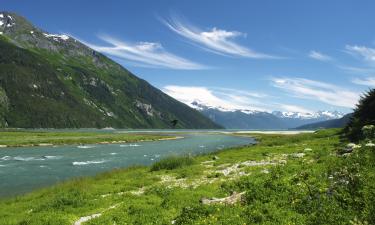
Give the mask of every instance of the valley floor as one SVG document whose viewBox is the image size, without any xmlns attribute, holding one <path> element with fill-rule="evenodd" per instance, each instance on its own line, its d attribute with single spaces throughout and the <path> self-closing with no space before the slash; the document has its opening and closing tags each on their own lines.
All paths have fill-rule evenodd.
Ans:
<svg viewBox="0 0 375 225">
<path fill-rule="evenodd" d="M 47 188 L 22 196 L 0 201 L 0 224 L 92 224 L 102 225 L 125 224 L 351 224 L 373 224 L 375 220 L 374 170 L 368 170 L 374 166 L 375 149 L 371 146 L 356 147 L 352 153 L 339 153 L 344 146 L 339 137 L 339 130 L 324 130 L 319 132 L 291 135 L 269 134 L 248 134 L 260 141 L 257 145 L 228 149 L 214 153 L 195 157 L 166 158 L 150 167 L 135 167 L 103 173 L 94 177 L 77 179 Z"/>
<path fill-rule="evenodd" d="M 14 130 L 12 131 L 0 131 L 0 147 L 17 147 L 40 146 L 62 145 L 69 144 L 97 144 L 120 143 L 161 140 L 173 138 L 174 137 L 169 136 L 142 134 L 114 133 L 110 132 L 90 132 L 78 131 L 74 132 L 64 131 L 57 132 L 45 131 L 32 131 L 28 130 L 18 131 Z"/>
</svg>

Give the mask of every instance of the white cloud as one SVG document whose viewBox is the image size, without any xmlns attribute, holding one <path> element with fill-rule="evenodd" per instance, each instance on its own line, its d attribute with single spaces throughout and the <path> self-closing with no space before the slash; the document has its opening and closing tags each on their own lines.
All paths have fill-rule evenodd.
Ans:
<svg viewBox="0 0 375 225">
<path fill-rule="evenodd" d="M 366 62 L 375 63 L 375 49 L 366 47 L 364 46 L 350 45 L 346 45 L 345 50 L 346 48 L 346 52 L 352 55 L 363 57 L 361 58 L 366 61 Z"/>
<path fill-rule="evenodd" d="M 285 104 L 280 104 L 280 108 L 284 111 L 293 112 L 310 113 L 312 113 L 314 112 L 310 110 L 300 106 Z"/>
<path fill-rule="evenodd" d="M 359 74 L 357 73 L 364 74 L 375 73 L 375 69 L 374 68 L 366 67 L 360 67 L 350 66 L 342 65 L 338 65 L 337 67 L 347 72 L 352 73 Z"/>
<path fill-rule="evenodd" d="M 214 28 L 204 31 L 194 26 L 184 23 L 180 20 L 174 17 L 168 21 L 163 20 L 164 24 L 173 31 L 182 36 L 186 38 L 193 43 L 198 44 L 204 49 L 218 54 L 225 55 L 245 57 L 254 58 L 279 58 L 270 55 L 254 51 L 235 42 L 236 37 L 246 37 L 246 34 L 242 33 L 238 31 L 228 31 L 214 27 Z"/>
<path fill-rule="evenodd" d="M 351 81 L 356 84 L 361 85 L 372 87 L 375 87 L 375 77 L 368 77 L 363 79 L 359 78 L 356 78 Z"/>
<path fill-rule="evenodd" d="M 145 65 L 145 66 L 175 69 L 184 70 L 190 70 L 207 69 L 208 67 L 200 64 L 178 56 L 166 51 L 160 43 L 147 42 L 129 43 L 121 41 L 106 35 L 102 35 L 98 37 L 109 45 L 104 46 L 100 45 L 96 45 L 81 41 L 82 42 L 97 51 L 106 54 L 116 57 L 120 59 Z"/>
<path fill-rule="evenodd" d="M 332 59 L 333 58 L 329 56 L 324 54 L 317 51 L 312 50 L 312 52 L 311 50 L 308 56 L 313 59 L 321 61 L 331 61 Z"/>
<path fill-rule="evenodd" d="M 266 95 L 259 93 L 249 92 L 241 90 L 237 90 L 225 88 L 212 88 L 197 86 L 182 86 L 170 85 L 163 88 L 162 89 L 165 93 L 178 100 L 192 107 L 194 106 L 191 103 L 195 101 L 201 104 L 212 107 L 219 108 L 230 111 L 237 110 L 247 110 L 266 111 L 270 111 L 269 107 L 268 109 L 269 104 L 264 104 L 260 99 L 265 97 Z"/>
<path fill-rule="evenodd" d="M 323 82 L 300 78 L 271 78 L 272 85 L 298 98 L 309 99 L 318 101 L 334 106 L 344 107 L 349 108 L 353 108 L 359 99 L 360 93 L 345 89 L 338 86 Z"/>
</svg>

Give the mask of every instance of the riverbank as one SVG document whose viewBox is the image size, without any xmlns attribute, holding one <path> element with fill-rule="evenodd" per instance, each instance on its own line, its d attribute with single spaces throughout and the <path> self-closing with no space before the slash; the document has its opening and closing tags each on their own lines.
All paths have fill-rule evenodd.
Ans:
<svg viewBox="0 0 375 225">
<path fill-rule="evenodd" d="M 314 133 L 291 135 L 263 134 L 250 134 L 259 141 L 258 145 L 233 148 L 195 157 L 173 158 L 162 160 L 152 167 L 134 167 L 116 170 L 91 177 L 73 180 L 22 196 L 0 201 L 0 224 L 6 224 L 132 224 L 289 224 L 347 224 L 355 220 L 360 222 L 365 213 L 371 213 L 372 201 L 366 190 L 371 190 L 371 181 L 374 176 L 373 171 L 364 169 L 373 151 L 371 145 L 344 155 L 338 152 L 344 144 L 340 142 L 339 130 L 325 130 Z"/>
<path fill-rule="evenodd" d="M 172 140 L 170 139 L 182 138 L 180 137 L 173 137 L 165 135 L 153 134 L 142 134 L 128 133 L 96 132 L 83 132 L 79 131 L 75 132 L 71 132 L 61 131 L 62 132 L 51 131 L 0 131 L 0 148 L 13 147 L 20 147 L 43 146 L 65 145 L 69 145 L 100 144 L 104 144 L 127 143 L 145 141 Z"/>
</svg>

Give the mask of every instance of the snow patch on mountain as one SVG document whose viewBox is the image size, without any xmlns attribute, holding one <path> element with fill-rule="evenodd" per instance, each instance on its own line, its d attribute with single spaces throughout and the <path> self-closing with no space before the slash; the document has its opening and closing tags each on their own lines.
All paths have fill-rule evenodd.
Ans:
<svg viewBox="0 0 375 225">
<path fill-rule="evenodd" d="M 312 113 L 293 112 L 289 112 L 273 111 L 272 114 L 280 118 L 289 118 L 308 119 L 315 119 L 319 118 L 330 119 L 338 119 L 343 117 L 344 115 L 343 113 L 335 111 L 331 112 L 332 111 L 319 111 Z"/>
<path fill-rule="evenodd" d="M 51 34 L 43 33 L 44 36 L 48 38 L 51 38 L 56 41 L 64 40 L 65 41 L 69 39 L 70 37 L 68 35 L 62 34 L 64 35 L 55 34 Z"/>
<path fill-rule="evenodd" d="M 222 107 L 213 106 L 207 105 L 202 102 L 196 100 L 187 105 L 199 111 L 205 111 L 203 110 L 213 109 L 218 110 L 224 112 L 234 112 L 239 111 L 246 114 L 251 115 L 263 113 L 266 114 L 271 114 L 279 118 L 294 119 L 300 119 L 304 120 L 313 119 L 324 119 L 322 120 L 337 119 L 341 118 L 346 114 L 336 111 L 320 111 L 311 113 L 305 112 L 287 112 L 277 111 L 269 112 L 245 109 L 229 109 Z"/>
<path fill-rule="evenodd" d="M 14 20 L 12 16 L 8 15 L 5 18 L 4 14 L 0 14 L 0 26 L 6 25 L 4 26 L 7 27 L 11 27 L 15 25 L 15 24 Z"/>
<path fill-rule="evenodd" d="M 188 104 L 187 105 L 199 111 L 201 111 L 209 109 L 216 109 L 220 111 L 227 112 L 232 112 L 236 111 L 236 110 L 224 108 L 225 107 L 219 107 L 215 106 L 207 105 L 203 103 L 198 100 L 196 100 Z"/>
</svg>

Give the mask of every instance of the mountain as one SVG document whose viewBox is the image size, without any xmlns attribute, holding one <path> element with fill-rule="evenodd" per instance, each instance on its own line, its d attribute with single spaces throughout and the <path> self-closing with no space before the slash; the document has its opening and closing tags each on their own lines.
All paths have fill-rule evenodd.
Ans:
<svg viewBox="0 0 375 225">
<path fill-rule="evenodd" d="M 7 127 L 42 128 L 112 127 L 119 128 L 172 128 L 171 120 L 178 120 L 176 128 L 221 128 L 197 111 L 163 93 L 145 81 L 139 78 L 110 59 L 86 46 L 75 39 L 66 35 L 51 34 L 35 27 L 24 18 L 13 13 L 0 12 L 0 126 Z"/>
<path fill-rule="evenodd" d="M 364 126 L 369 125 L 375 125 L 375 89 L 371 89 L 371 90 L 363 95 L 359 101 L 348 124 L 347 125 L 344 129 L 344 132 L 350 141 L 358 141 L 365 137 L 364 136 L 362 130 Z M 373 128 L 372 131 L 374 136 L 375 136 L 375 132 Z"/>
<path fill-rule="evenodd" d="M 290 112 L 285 112 L 275 111 L 271 113 L 279 118 L 286 124 L 287 128 L 294 128 L 308 124 L 320 122 L 329 120 L 342 118 L 344 116 L 342 113 L 335 111 L 332 112 L 328 111 L 320 111 L 312 113 Z"/>
<path fill-rule="evenodd" d="M 188 105 L 198 110 L 215 122 L 229 129 L 289 129 L 312 123 L 341 118 L 343 114 L 335 111 L 336 112 L 321 111 L 314 113 L 286 112 L 274 111 L 273 113 L 251 110 L 231 110 L 223 108 L 210 106 L 198 101 L 194 101 Z"/>
<path fill-rule="evenodd" d="M 301 130 L 308 129 L 312 129 L 331 128 L 342 128 L 346 126 L 349 122 L 351 117 L 352 117 L 352 114 L 350 113 L 339 119 L 335 119 L 319 122 L 305 125 L 297 127 L 296 129 L 303 129 Z"/>
</svg>

